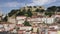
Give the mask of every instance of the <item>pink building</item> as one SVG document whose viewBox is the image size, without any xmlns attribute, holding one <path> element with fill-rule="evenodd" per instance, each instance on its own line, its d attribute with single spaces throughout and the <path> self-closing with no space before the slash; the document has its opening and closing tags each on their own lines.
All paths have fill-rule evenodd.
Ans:
<svg viewBox="0 0 60 34">
<path fill-rule="evenodd" d="M 60 17 L 60 15 L 55 15 L 55 17 Z"/>
<path fill-rule="evenodd" d="M 38 34 L 36 32 L 32 32 L 31 34 Z"/>
<path fill-rule="evenodd" d="M 32 27 L 28 26 L 23 26 L 19 28 L 18 33 L 30 34 L 31 34 L 31 31 Z"/>
</svg>

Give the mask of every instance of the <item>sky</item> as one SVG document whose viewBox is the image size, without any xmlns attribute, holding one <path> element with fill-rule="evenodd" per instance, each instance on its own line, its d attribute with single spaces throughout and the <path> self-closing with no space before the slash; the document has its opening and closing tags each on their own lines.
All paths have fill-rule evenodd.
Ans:
<svg viewBox="0 0 60 34">
<path fill-rule="evenodd" d="M 12 10 L 14 9 L 18 9 L 25 6 L 42 6 L 46 7 L 55 6 L 60 6 L 60 0 L 0 0 L 0 12 L 4 13 L 2 14 L 7 14 L 8 13 Z"/>
</svg>

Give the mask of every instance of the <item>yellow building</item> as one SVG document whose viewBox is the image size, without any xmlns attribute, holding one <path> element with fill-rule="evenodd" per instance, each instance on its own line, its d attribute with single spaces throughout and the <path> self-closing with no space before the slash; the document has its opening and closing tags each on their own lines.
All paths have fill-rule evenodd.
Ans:
<svg viewBox="0 0 60 34">
<path fill-rule="evenodd" d="M 37 32 L 38 28 L 33 28 L 33 32 Z"/>
<path fill-rule="evenodd" d="M 57 34 L 60 34 L 60 31 L 57 31 Z"/>
</svg>

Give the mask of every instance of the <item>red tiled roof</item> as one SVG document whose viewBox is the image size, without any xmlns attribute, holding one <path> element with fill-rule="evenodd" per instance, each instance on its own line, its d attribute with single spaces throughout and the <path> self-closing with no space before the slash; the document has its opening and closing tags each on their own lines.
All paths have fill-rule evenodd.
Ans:
<svg viewBox="0 0 60 34">
<path fill-rule="evenodd" d="M 13 24 L 15 23 L 5 22 L 1 22 L 0 24 Z"/>
</svg>

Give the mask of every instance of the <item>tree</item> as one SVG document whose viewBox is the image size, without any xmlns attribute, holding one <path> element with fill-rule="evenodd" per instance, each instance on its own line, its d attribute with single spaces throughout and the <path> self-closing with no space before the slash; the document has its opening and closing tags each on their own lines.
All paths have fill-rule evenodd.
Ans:
<svg viewBox="0 0 60 34">
<path fill-rule="evenodd" d="M 46 17 L 47 15 L 51 17 L 53 13 L 51 12 L 45 12 Z"/>
<path fill-rule="evenodd" d="M 34 6 L 32 7 L 36 8 L 38 7 Z"/>
<path fill-rule="evenodd" d="M 42 13 L 46 10 L 43 9 L 41 9 L 40 12 Z"/>
<path fill-rule="evenodd" d="M 57 8 L 56 6 L 50 6 L 52 7 L 48 7 L 45 13 L 45 15 L 49 15 L 50 16 L 54 14 L 56 13 L 54 12 L 58 9 Z"/>
<path fill-rule="evenodd" d="M 21 11 L 20 9 L 19 13 L 16 14 L 16 16 L 24 16 L 26 12 L 26 10 L 24 9 Z"/>
<path fill-rule="evenodd" d="M 57 7 L 58 10 L 56 11 L 60 12 L 60 6 Z"/>
<path fill-rule="evenodd" d="M 43 9 L 36 9 L 36 12 L 42 13 L 46 10 Z"/>
<path fill-rule="evenodd" d="M 19 13 L 15 15 L 17 16 L 23 16 L 24 14 L 24 12 L 19 12 Z"/>
<path fill-rule="evenodd" d="M 27 6 L 28 8 L 32 8 L 32 6 Z"/>
<path fill-rule="evenodd" d="M 24 11 L 25 14 L 24 15 L 28 17 L 31 17 L 33 15 L 30 9 L 28 9 L 25 13 Z"/>
<path fill-rule="evenodd" d="M 18 14 L 15 15 L 18 16 L 24 16 L 31 17 L 32 15 L 32 13 L 29 8 L 26 12 L 26 10 L 24 8 L 22 12 L 21 10 Z"/>
<path fill-rule="evenodd" d="M 56 6 L 50 6 L 52 7 L 48 7 L 47 10 L 47 11 L 51 11 L 54 12 L 58 9 L 57 8 Z"/>
<path fill-rule="evenodd" d="M 38 9 L 34 10 L 37 12 L 40 12 L 40 10 Z"/>
<path fill-rule="evenodd" d="M 12 16 L 16 13 L 18 13 L 16 12 L 20 10 L 10 10 L 12 11 L 8 13 L 8 16 L 11 17 Z"/>
<path fill-rule="evenodd" d="M 3 20 L 3 21 L 7 22 L 8 18 L 8 16 L 6 15 Z"/>
<path fill-rule="evenodd" d="M 56 17 L 54 21 L 59 24 L 60 24 L 60 18 L 58 17 Z"/>
<path fill-rule="evenodd" d="M 27 21 L 26 20 L 23 24 L 25 25 L 23 26 L 31 26 L 31 24 Z"/>
<path fill-rule="evenodd" d="M 33 15 L 31 11 L 30 10 L 29 8 L 27 12 L 28 13 L 26 13 L 28 17 L 31 17 Z"/>
</svg>

